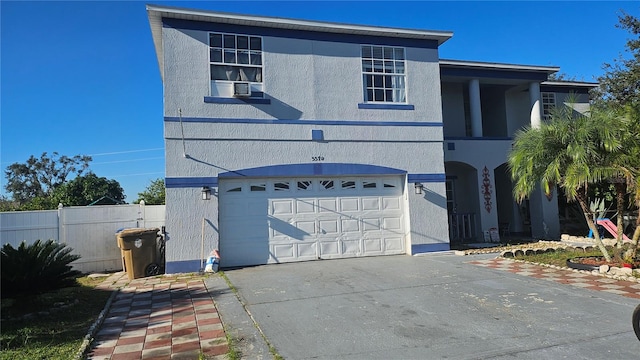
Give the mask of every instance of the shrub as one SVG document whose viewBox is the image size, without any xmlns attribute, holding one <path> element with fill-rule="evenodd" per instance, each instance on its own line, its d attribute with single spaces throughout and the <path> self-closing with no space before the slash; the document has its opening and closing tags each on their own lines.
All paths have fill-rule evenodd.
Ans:
<svg viewBox="0 0 640 360">
<path fill-rule="evenodd" d="M 28 246 L 24 240 L 17 249 L 7 243 L 2 247 L 0 260 L 1 268 L 1 298 L 8 298 L 17 296 L 41 293 L 60 288 L 77 285 L 76 279 L 81 273 L 76 270 L 72 270 L 70 263 L 80 258 L 79 255 L 70 254 L 73 249 L 57 243 L 53 240 L 48 240 L 44 242 L 38 240 Z"/>
</svg>

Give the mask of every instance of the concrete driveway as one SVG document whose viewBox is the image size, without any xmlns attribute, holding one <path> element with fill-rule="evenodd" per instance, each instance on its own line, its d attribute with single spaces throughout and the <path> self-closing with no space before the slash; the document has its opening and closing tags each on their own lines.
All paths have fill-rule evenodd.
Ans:
<svg viewBox="0 0 640 360">
<path fill-rule="evenodd" d="M 470 261 L 494 258 L 496 255 L 455 256 L 449 252 L 424 256 L 391 256 L 319 261 L 264 266 L 225 271 L 226 276 L 237 290 L 244 306 L 275 351 L 286 359 L 510 359 L 639 359 L 640 343 L 636 338 L 631 327 L 631 313 L 640 300 L 608 292 L 593 290 L 471 264 Z M 252 328 L 252 323 L 240 314 L 244 310 L 230 296 L 216 299 L 222 319 L 239 345 L 246 358 L 271 357 Z"/>
</svg>

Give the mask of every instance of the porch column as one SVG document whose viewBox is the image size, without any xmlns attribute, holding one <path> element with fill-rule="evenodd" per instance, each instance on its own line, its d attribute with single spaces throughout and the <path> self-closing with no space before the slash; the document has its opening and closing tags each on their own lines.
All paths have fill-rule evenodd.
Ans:
<svg viewBox="0 0 640 360">
<path fill-rule="evenodd" d="M 469 83 L 469 93 L 470 111 L 471 121 L 472 137 L 482 137 L 482 120 L 481 103 L 480 94 L 479 79 L 472 79 Z"/>
<path fill-rule="evenodd" d="M 494 167 L 491 163 L 478 168 L 477 175 L 478 173 L 479 197 L 479 228 L 482 237 L 482 232 L 490 230 L 492 228 L 498 228 L 498 216 L 496 194 L 496 188 L 494 172 Z"/>
<path fill-rule="evenodd" d="M 532 128 L 536 128 L 540 127 L 541 121 L 541 103 L 540 84 L 537 82 L 533 82 L 529 84 L 530 103 L 531 107 L 530 118 L 530 123 Z"/>
</svg>

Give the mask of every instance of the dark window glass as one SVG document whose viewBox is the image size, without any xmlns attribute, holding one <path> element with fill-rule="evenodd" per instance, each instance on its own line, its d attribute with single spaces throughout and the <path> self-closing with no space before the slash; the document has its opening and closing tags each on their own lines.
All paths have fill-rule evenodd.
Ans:
<svg viewBox="0 0 640 360">
<path fill-rule="evenodd" d="M 383 72 L 383 61 L 375 60 L 373 62 L 373 71 L 376 72 Z"/>
<path fill-rule="evenodd" d="M 373 76 L 374 84 L 373 86 L 376 87 L 380 87 L 380 88 L 384 87 L 383 78 L 383 76 L 381 76 L 375 75 L 377 76 Z"/>
<path fill-rule="evenodd" d="M 365 58 L 371 58 L 372 54 L 372 50 L 370 46 L 362 46 L 362 57 Z"/>
<path fill-rule="evenodd" d="M 261 43 L 261 38 L 257 37 L 250 37 L 250 49 L 253 50 L 262 50 Z"/>
<path fill-rule="evenodd" d="M 385 100 L 389 102 L 393 101 L 393 91 L 391 90 L 385 90 Z"/>
<path fill-rule="evenodd" d="M 289 190 L 290 187 L 288 182 L 276 182 L 278 183 L 274 183 L 274 190 L 277 191 L 284 191 Z"/>
<path fill-rule="evenodd" d="M 384 50 L 384 59 L 393 59 L 394 54 L 393 53 L 393 48 L 385 47 Z"/>
<path fill-rule="evenodd" d="M 222 62 L 222 53 L 220 49 L 210 49 L 210 61 L 213 62 Z"/>
<path fill-rule="evenodd" d="M 356 186 L 354 181 L 342 181 L 341 185 L 343 189 L 355 189 Z"/>
<path fill-rule="evenodd" d="M 236 63 L 236 54 L 234 50 L 225 50 L 224 53 L 224 63 Z"/>
<path fill-rule="evenodd" d="M 224 35 L 224 48 L 236 48 L 235 40 L 235 36 L 233 35 Z"/>
<path fill-rule="evenodd" d="M 383 59 L 383 51 L 382 47 L 373 47 L 373 53 L 372 57 L 375 59 Z"/>
<path fill-rule="evenodd" d="M 249 53 L 246 51 L 238 51 L 237 56 L 237 63 L 240 64 L 249 64 Z"/>
<path fill-rule="evenodd" d="M 404 49 L 402 48 L 394 48 L 395 55 L 395 59 L 398 60 L 403 60 L 405 59 L 404 54 Z"/>
<path fill-rule="evenodd" d="M 248 37 L 246 36 L 237 36 L 237 48 L 240 49 L 247 49 L 249 48 Z"/>
<path fill-rule="evenodd" d="M 222 35 L 220 34 L 210 34 L 210 39 L 209 39 L 211 48 L 212 47 L 222 47 Z"/>
<path fill-rule="evenodd" d="M 266 191 L 266 186 L 264 185 L 251 185 L 250 190 L 253 191 Z"/>
</svg>

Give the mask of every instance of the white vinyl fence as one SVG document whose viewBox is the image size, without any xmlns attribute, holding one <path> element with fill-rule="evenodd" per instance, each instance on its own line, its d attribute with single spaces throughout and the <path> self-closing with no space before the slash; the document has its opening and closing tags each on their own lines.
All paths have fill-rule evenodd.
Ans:
<svg viewBox="0 0 640 360">
<path fill-rule="evenodd" d="M 53 239 L 72 248 L 74 254 L 81 255 L 80 259 L 72 263 L 74 269 L 85 273 L 122 270 L 122 262 L 120 250 L 117 245 L 116 236 L 117 231 L 124 228 L 161 228 L 165 222 L 165 205 L 156 205 L 134 204 L 130 205 L 109 205 L 78 207 L 61 207 L 57 210 L 8 212 L 0 212 L 0 241 L 2 245 L 8 243 L 17 248 L 21 242 L 25 241 L 29 244 L 39 239 L 44 240 Z"/>
</svg>

